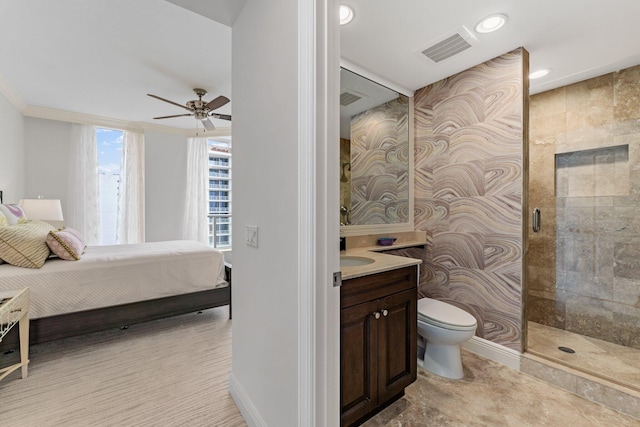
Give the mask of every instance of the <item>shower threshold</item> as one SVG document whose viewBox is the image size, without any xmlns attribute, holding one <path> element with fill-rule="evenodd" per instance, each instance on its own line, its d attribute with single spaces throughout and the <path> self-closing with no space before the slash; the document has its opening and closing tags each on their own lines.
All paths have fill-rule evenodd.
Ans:
<svg viewBox="0 0 640 427">
<path fill-rule="evenodd" d="M 640 350 L 585 336 L 532 322 L 528 322 L 528 345 L 527 352 L 559 364 L 630 389 L 640 392 Z M 565 348 L 575 351 L 573 353 L 560 349 Z"/>
</svg>

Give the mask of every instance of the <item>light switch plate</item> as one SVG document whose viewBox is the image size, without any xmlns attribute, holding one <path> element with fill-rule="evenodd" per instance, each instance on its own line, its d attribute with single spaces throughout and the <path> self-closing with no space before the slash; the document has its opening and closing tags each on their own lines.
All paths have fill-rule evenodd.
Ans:
<svg viewBox="0 0 640 427">
<path fill-rule="evenodd" d="M 258 246 L 258 226 L 248 225 L 246 227 L 246 244 L 247 246 L 257 248 Z"/>
</svg>

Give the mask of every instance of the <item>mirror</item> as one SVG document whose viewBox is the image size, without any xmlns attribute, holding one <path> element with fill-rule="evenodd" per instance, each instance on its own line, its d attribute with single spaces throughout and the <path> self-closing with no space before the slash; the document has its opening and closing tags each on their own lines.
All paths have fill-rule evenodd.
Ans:
<svg viewBox="0 0 640 427">
<path fill-rule="evenodd" d="M 410 203 L 411 149 L 409 130 L 410 116 L 410 98 L 351 71 L 341 67 L 340 114 L 340 220 L 342 226 L 354 226 L 375 225 L 379 231 L 381 225 L 411 224 L 412 220 L 412 203 Z"/>
</svg>

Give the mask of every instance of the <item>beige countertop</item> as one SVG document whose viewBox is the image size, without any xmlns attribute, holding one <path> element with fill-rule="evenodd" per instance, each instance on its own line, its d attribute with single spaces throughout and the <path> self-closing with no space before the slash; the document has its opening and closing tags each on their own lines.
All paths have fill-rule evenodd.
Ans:
<svg viewBox="0 0 640 427">
<path fill-rule="evenodd" d="M 420 243 L 412 243 L 404 242 L 400 245 L 367 247 L 350 249 L 340 252 L 340 256 L 350 256 L 374 259 L 372 263 L 360 266 L 345 266 L 341 267 L 341 272 L 342 280 L 350 279 L 415 265 L 421 264 L 423 260 L 395 255 L 380 253 L 376 252 L 420 245 L 424 245 L 424 242 Z"/>
</svg>

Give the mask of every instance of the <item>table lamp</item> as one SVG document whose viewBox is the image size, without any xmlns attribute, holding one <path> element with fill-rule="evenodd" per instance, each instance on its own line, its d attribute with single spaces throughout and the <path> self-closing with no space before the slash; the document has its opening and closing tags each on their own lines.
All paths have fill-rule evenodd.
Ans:
<svg viewBox="0 0 640 427">
<path fill-rule="evenodd" d="M 63 219 L 64 221 L 60 199 L 47 199 L 39 198 L 37 199 L 20 199 L 19 204 L 25 212 L 26 217 L 30 220 L 38 220 L 46 222 L 58 228 L 63 226 Z"/>
</svg>

